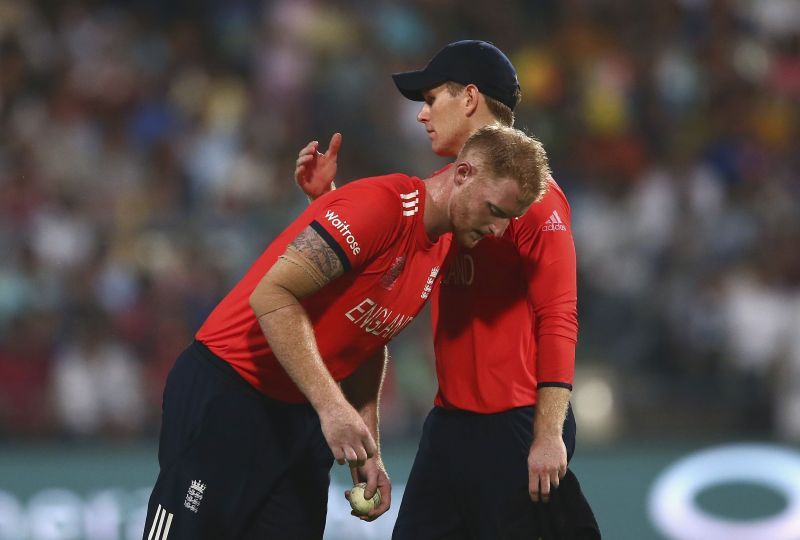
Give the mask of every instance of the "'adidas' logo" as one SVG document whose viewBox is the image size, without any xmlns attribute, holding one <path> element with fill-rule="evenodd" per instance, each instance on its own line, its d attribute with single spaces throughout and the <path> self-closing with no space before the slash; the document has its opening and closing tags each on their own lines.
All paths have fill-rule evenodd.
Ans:
<svg viewBox="0 0 800 540">
<path fill-rule="evenodd" d="M 555 209 L 550 217 L 546 221 L 544 225 L 541 230 L 544 231 L 565 231 L 567 230 L 560 217 Z"/>
</svg>

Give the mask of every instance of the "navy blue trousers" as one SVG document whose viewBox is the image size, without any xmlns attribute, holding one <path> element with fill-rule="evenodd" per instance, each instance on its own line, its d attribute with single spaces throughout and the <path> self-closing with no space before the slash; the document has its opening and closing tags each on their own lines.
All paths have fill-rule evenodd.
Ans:
<svg viewBox="0 0 800 540">
<path fill-rule="evenodd" d="M 392 540 L 463 540 L 468 539 L 505 540 L 538 538 L 539 527 L 537 515 L 541 512 L 529 497 L 527 460 L 532 439 L 534 407 L 522 407 L 495 414 L 483 414 L 434 408 L 426 419 L 418 450 L 403 497 Z M 576 424 L 570 407 L 562 434 L 570 460 L 575 447 Z"/>
<path fill-rule="evenodd" d="M 329 476 L 333 458 L 322 434 L 317 414 L 310 405 L 289 404 L 268 399 L 253 388 L 228 365 L 196 341 L 178 358 L 168 377 L 164 393 L 163 414 L 158 456 L 160 471 L 149 501 L 143 540 L 285 539 L 318 539 L 322 537 L 326 519 Z"/>
</svg>

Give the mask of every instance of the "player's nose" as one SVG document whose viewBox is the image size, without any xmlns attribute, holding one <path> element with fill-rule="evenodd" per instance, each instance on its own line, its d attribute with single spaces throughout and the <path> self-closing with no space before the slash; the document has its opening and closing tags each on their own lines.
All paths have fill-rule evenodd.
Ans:
<svg viewBox="0 0 800 540">
<path fill-rule="evenodd" d="M 510 219 L 499 219 L 499 220 L 489 225 L 489 234 L 497 238 L 502 237 L 504 233 L 510 222 Z"/>
<path fill-rule="evenodd" d="M 429 112 L 429 108 L 427 104 L 423 104 L 417 116 L 417 121 L 422 123 L 426 123 L 429 119 L 430 117 Z"/>
</svg>

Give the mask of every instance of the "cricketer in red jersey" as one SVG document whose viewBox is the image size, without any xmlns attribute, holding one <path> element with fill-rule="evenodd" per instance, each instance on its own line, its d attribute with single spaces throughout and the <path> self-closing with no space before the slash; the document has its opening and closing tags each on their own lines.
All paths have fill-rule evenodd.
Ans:
<svg viewBox="0 0 800 540">
<path fill-rule="evenodd" d="M 468 139 L 455 165 L 423 181 L 400 174 L 357 181 L 316 201 L 265 250 L 234 289 L 226 296 L 197 333 L 195 342 L 178 358 L 166 384 L 159 455 L 160 473 L 149 502 L 144 538 L 199 538 L 320 538 L 324 529 L 331 461 L 350 462 L 355 478 L 367 480 L 368 490 L 380 490 L 382 501 L 365 519 L 375 519 L 389 508 L 392 487 L 380 459 L 378 440 L 378 399 L 385 366 L 383 345 L 406 326 L 429 298 L 452 239 L 469 248 L 486 236 L 502 236 L 510 221 L 543 195 L 549 174 L 546 155 L 539 142 L 514 129 L 488 125 Z M 494 156 L 501 150 L 514 156 L 513 167 Z"/>
<path fill-rule="evenodd" d="M 576 266 L 567 199 L 553 180 L 547 195 L 521 218 L 512 223 L 501 240 L 489 239 L 470 250 L 454 246 L 443 271 L 443 283 L 433 303 L 435 348 L 439 386 L 434 409 L 427 420 L 392 538 L 494 538 L 543 536 L 543 517 L 530 519 L 535 511 L 524 503 L 525 496 L 547 502 L 563 476 L 568 473 L 565 497 L 575 502 L 569 513 L 574 529 L 599 538 L 598 526 L 573 474 L 566 468 L 575 446 L 575 424 L 568 403 L 573 375 L 577 324 Z M 500 50 L 487 42 L 463 41 L 448 45 L 421 71 L 394 75 L 396 86 L 407 98 L 425 102 L 417 118 L 425 127 L 435 154 L 453 157 L 470 133 L 489 123 L 513 124 L 513 108 L 520 96 L 514 67 Z M 326 154 L 317 153 L 318 141 L 313 141 L 300 152 L 295 173 L 296 182 L 311 198 L 331 189 L 341 137 L 335 133 Z M 484 430 L 489 421 L 496 436 L 485 445 L 474 435 Z M 436 414 L 440 411 L 463 412 L 472 416 Z M 441 492 L 452 493 L 443 506 Z"/>
<path fill-rule="evenodd" d="M 571 388 L 574 372 L 574 357 L 577 338 L 577 290 L 574 270 L 576 265 L 574 245 L 570 229 L 570 209 L 565 195 L 551 178 L 548 194 L 517 220 L 513 220 L 501 239 L 487 239 L 471 249 L 454 245 L 443 268 L 441 286 L 432 303 L 437 375 L 439 386 L 435 399 L 436 406 L 482 413 L 494 413 L 536 403 L 538 386 Z"/>
<path fill-rule="evenodd" d="M 276 238 L 235 287 L 217 306 L 196 334 L 196 338 L 218 356 L 229 362 L 242 377 L 264 394 L 278 400 L 295 403 L 308 401 L 279 363 L 256 320 L 248 299 L 258 283 L 295 237 L 309 225 L 331 245 L 350 271 L 312 296 L 300 302 L 313 326 L 319 352 L 334 380 L 342 380 L 411 322 L 429 297 L 431 285 L 437 278 L 441 264 L 450 245 L 450 235 L 445 235 L 435 242 L 428 237 L 423 222 L 425 207 L 425 182 L 399 173 L 353 183 L 314 202 L 295 222 Z"/>
</svg>

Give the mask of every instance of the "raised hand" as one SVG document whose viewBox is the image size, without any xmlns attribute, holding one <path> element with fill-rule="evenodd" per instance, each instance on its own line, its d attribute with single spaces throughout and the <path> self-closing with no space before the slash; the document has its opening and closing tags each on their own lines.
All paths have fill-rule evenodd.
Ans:
<svg viewBox="0 0 800 540">
<path fill-rule="evenodd" d="M 333 182 L 337 169 L 338 152 L 342 142 L 342 135 L 336 131 L 332 137 L 327 150 L 324 154 L 318 151 L 319 141 L 313 141 L 308 144 L 299 152 L 294 175 L 297 184 L 309 198 L 313 200 L 335 188 Z"/>
</svg>

